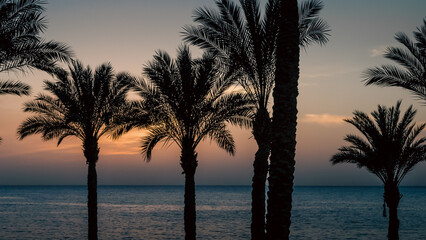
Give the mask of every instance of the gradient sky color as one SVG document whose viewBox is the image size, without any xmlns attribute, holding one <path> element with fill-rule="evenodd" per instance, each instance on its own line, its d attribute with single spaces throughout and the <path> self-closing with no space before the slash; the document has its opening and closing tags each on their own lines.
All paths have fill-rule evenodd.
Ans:
<svg viewBox="0 0 426 240">
<path fill-rule="evenodd" d="M 396 32 L 402 31 L 412 37 L 412 33 L 425 17 L 426 0 L 379 0 L 375 1 L 361 0 L 354 1 L 324 0 L 325 7 L 320 15 L 330 24 L 332 30 L 329 44 L 323 47 L 313 46 L 301 52 L 298 126 L 295 185 L 380 185 L 379 180 L 364 169 L 358 169 L 352 165 L 330 165 L 329 159 L 343 143 L 343 136 L 348 133 L 358 133 L 355 129 L 341 119 L 350 117 L 355 109 L 370 113 L 379 104 L 390 106 L 402 98 L 404 111 L 411 103 L 418 111 L 416 122 L 426 122 L 426 110 L 407 92 L 398 88 L 365 87 L 361 81 L 362 72 L 369 68 L 389 62 L 381 56 L 386 46 L 400 46 L 393 37 Z M 192 11 L 199 6 L 214 6 L 214 0 L 89 0 L 57 0 L 48 2 L 46 15 L 49 23 L 45 38 L 65 42 L 71 46 L 77 58 L 93 68 L 105 62 L 111 62 L 116 71 L 126 71 L 141 77 L 142 66 L 150 59 L 157 49 L 165 50 L 174 56 L 177 48 L 182 42 L 180 33 L 184 25 L 192 23 Z M 3 139 L 0 148 L 0 185 L 28 185 L 85 184 L 87 169 L 79 141 L 70 138 L 57 147 L 55 141 L 43 142 L 38 135 L 17 141 L 16 128 L 28 115 L 22 112 L 22 104 L 41 91 L 43 79 L 52 79 L 49 75 L 35 71 L 24 75 L 12 73 L 0 75 L 0 79 L 20 79 L 33 86 L 33 93 L 31 97 L 0 96 L 0 135 Z M 179 164 L 180 150 L 175 146 L 161 149 L 161 144 L 155 149 L 150 163 L 144 162 L 139 152 L 140 137 L 143 132 L 133 131 L 116 141 L 105 138 L 101 140 L 98 167 L 98 180 L 100 185 L 111 184 L 147 185 L 156 184 L 183 184 L 184 179 Z M 196 184 L 227 185 L 250 185 L 252 175 L 252 166 L 256 145 L 249 130 L 232 128 L 238 149 L 234 158 L 208 141 L 198 147 L 199 166 L 196 175 Z M 402 185 L 426 185 L 426 163 L 421 163 L 406 178 Z M 192 46 L 193 56 L 199 56 L 200 51 Z"/>
</svg>

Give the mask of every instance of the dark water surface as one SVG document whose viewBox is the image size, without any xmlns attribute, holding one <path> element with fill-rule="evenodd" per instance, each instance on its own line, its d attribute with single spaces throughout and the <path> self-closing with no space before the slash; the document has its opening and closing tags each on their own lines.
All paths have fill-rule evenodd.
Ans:
<svg viewBox="0 0 426 240">
<path fill-rule="evenodd" d="M 295 187 L 294 197 L 291 238 L 295 240 L 316 239 L 386 239 L 388 218 L 382 217 L 383 191 L 382 187 Z M 85 239 L 87 234 L 87 210 L 86 203 L 87 191 L 85 186 L 0 186 L 0 239 Z M 183 239 L 183 186 L 100 186 L 98 190 L 98 205 L 99 239 Z M 247 186 L 198 186 L 197 191 L 197 239 L 250 239 L 250 194 L 251 188 Z M 404 196 L 401 201 L 399 210 L 400 226 L 400 236 L 402 240 L 426 239 L 426 187 L 401 187 L 401 192 Z"/>
</svg>

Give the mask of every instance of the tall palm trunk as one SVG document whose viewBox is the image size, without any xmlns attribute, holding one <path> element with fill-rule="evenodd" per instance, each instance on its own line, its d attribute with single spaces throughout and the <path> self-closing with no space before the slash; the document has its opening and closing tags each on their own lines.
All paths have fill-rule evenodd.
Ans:
<svg viewBox="0 0 426 240">
<path fill-rule="evenodd" d="M 401 196 L 398 187 L 396 183 L 390 182 L 392 183 L 386 183 L 385 186 L 385 191 L 384 196 L 387 207 L 388 205 L 389 211 L 389 218 L 388 235 L 388 239 L 391 240 L 399 240 L 399 221 L 398 217 L 397 210 Z"/>
<path fill-rule="evenodd" d="M 195 175 L 197 164 L 197 155 L 193 149 L 191 144 L 183 144 L 182 151 L 181 160 L 181 164 L 183 171 L 185 175 L 185 183 L 184 206 L 184 216 L 185 240 L 196 240 L 196 212 L 195 189 Z"/>
<path fill-rule="evenodd" d="M 90 162 L 88 164 L 88 176 L 87 180 L 88 194 L 88 237 L 89 240 L 97 240 L 97 233 L 98 229 L 97 222 L 97 182 L 96 163 Z"/>
<path fill-rule="evenodd" d="M 88 200 L 87 204 L 88 208 L 88 240 L 96 240 L 98 239 L 97 235 L 98 231 L 97 218 L 97 180 L 96 165 L 98 158 L 99 151 L 98 144 L 96 139 L 89 139 L 84 142 L 83 150 L 84 148 L 84 153 L 88 166 L 87 188 L 88 190 Z"/>
<path fill-rule="evenodd" d="M 265 239 L 265 186 L 268 169 L 268 160 L 270 153 L 270 118 L 266 108 L 260 108 L 257 113 L 256 117 L 253 124 L 253 135 L 257 143 L 258 147 L 253 165 L 254 172 L 252 182 L 252 213 L 251 236 L 252 240 L 261 240 Z"/>
<path fill-rule="evenodd" d="M 270 162 L 269 181 L 268 202 L 267 223 L 266 227 L 267 233 L 267 239 L 271 240 L 284 239 L 289 239 L 291 218 L 292 198 L 294 173 L 296 137 L 297 113 L 298 80 L 299 76 L 299 40 L 298 17 L 298 9 L 297 0 L 282 0 L 280 4 L 280 10 L 281 14 L 280 23 L 280 29 L 277 41 L 277 58 L 275 78 L 275 86 L 273 94 L 274 100 L 273 112 L 271 153 Z"/>
</svg>

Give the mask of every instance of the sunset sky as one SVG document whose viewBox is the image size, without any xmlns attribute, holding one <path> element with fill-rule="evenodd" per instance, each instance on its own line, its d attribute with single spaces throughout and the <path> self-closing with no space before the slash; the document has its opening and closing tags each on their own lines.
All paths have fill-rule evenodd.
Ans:
<svg viewBox="0 0 426 240">
<path fill-rule="evenodd" d="M 324 0 L 325 7 L 321 13 L 332 29 L 329 43 L 325 47 L 313 46 L 301 51 L 298 109 L 298 122 L 295 185 L 380 185 L 379 180 L 364 169 L 358 169 L 353 165 L 331 165 L 329 159 L 343 143 L 344 134 L 359 133 L 350 125 L 341 120 L 350 117 L 355 109 L 370 113 L 380 104 L 391 106 L 401 99 L 403 111 L 412 103 L 417 110 L 416 123 L 426 122 L 426 109 L 406 91 L 398 88 L 382 88 L 363 85 L 361 74 L 368 68 L 390 62 L 381 56 L 386 46 L 401 46 L 394 38 L 395 32 L 404 32 L 413 39 L 412 32 L 421 25 L 426 11 L 426 1 L 422 0 L 360 0 L 354 1 Z M 192 10 L 202 6 L 214 6 L 213 0 L 59 0 L 50 0 L 46 6 L 47 10 L 48 28 L 44 37 L 67 43 L 73 50 L 77 59 L 94 68 L 105 62 L 111 62 L 116 72 L 126 71 L 141 78 L 143 65 L 152 58 L 156 50 L 162 49 L 174 56 L 177 48 L 182 42 L 181 30 L 184 25 L 192 23 Z M 78 140 L 69 137 L 57 148 L 56 141 L 42 142 L 39 135 L 32 136 L 21 141 L 17 141 L 16 128 L 29 115 L 22 112 L 23 103 L 42 90 L 42 80 L 52 78 L 46 74 L 35 71 L 25 75 L 14 73 L 0 74 L 0 79 L 20 79 L 34 87 L 31 97 L 0 96 L 0 136 L 4 139 L 0 145 L 0 185 L 29 185 L 86 184 L 87 166 Z M 133 131 L 116 141 L 105 138 L 101 140 L 98 167 L 98 180 L 100 185 L 120 184 L 139 185 L 172 184 L 183 184 L 184 180 L 179 163 L 180 150 L 174 145 L 164 149 L 160 143 L 153 153 L 151 163 L 144 162 L 139 151 L 141 131 Z M 228 155 L 208 140 L 197 148 L 199 164 L 196 175 L 196 184 L 225 185 L 250 185 L 252 175 L 252 164 L 257 146 L 249 130 L 232 128 L 238 151 L 234 157 Z M 426 163 L 421 163 L 403 180 L 403 185 L 426 185 Z M 201 54 L 199 49 L 192 47 L 194 57 Z"/>
</svg>

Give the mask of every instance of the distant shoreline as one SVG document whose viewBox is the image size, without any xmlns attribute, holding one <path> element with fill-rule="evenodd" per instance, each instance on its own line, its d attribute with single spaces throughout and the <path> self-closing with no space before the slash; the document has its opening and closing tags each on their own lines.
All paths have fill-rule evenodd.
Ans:
<svg viewBox="0 0 426 240">
<path fill-rule="evenodd" d="M 376 187 L 383 187 L 383 185 L 296 185 L 295 188 L 315 187 L 322 188 L 328 188 L 333 187 L 337 188 L 344 187 L 342 188 L 349 187 L 365 188 Z M 0 184 L 0 187 L 88 187 L 85 185 L 67 185 L 65 184 L 53 185 L 4 185 Z M 98 185 L 98 187 L 180 187 L 184 188 L 184 185 Z M 195 187 L 250 187 L 251 189 L 251 185 L 198 185 Z M 418 188 L 426 188 L 426 185 L 402 185 L 399 187 L 405 188 L 409 188 L 413 187 Z"/>
</svg>

